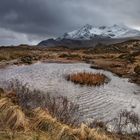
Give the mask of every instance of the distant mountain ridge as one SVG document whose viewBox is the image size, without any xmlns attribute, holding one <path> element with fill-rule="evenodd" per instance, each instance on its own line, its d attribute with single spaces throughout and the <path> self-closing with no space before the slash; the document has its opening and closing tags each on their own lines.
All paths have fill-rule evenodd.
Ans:
<svg viewBox="0 0 140 140">
<path fill-rule="evenodd" d="M 132 39 L 139 38 L 140 40 L 140 31 L 133 29 L 123 25 L 104 26 L 95 27 L 91 25 L 87 24 L 81 28 L 77 30 L 71 31 L 73 32 L 68 32 L 61 36 L 55 39 L 50 39 L 42 41 L 37 45 L 44 46 L 49 46 L 47 47 L 57 46 L 68 46 L 68 48 L 71 44 L 74 47 L 83 47 L 87 45 L 91 47 L 95 46 L 98 43 L 107 43 L 107 42 L 111 44 L 112 43 L 116 43 L 119 41 L 125 41 L 132 38 Z"/>
</svg>

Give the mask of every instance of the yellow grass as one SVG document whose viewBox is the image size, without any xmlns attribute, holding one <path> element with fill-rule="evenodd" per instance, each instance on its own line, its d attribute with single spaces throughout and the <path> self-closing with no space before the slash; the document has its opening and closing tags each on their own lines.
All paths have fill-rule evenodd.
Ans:
<svg viewBox="0 0 140 140">
<path fill-rule="evenodd" d="M 47 111 L 40 109 L 42 108 L 37 108 L 34 112 L 36 117 L 34 118 L 34 122 L 33 124 L 34 128 L 39 129 L 45 132 L 50 134 L 52 136 L 51 139 L 54 140 L 84 140 L 88 139 L 93 140 L 112 140 L 106 134 L 97 130 L 89 128 L 89 127 L 82 123 L 80 127 L 78 128 L 72 128 L 69 126 L 61 123 L 56 120 L 55 118 L 51 117 Z"/>
<path fill-rule="evenodd" d="M 10 100 L 6 98 L 2 98 L 1 100 L 0 98 L 0 111 L 7 110 L 9 107 L 10 106 L 14 105 L 10 102 Z"/>
<path fill-rule="evenodd" d="M 9 125 L 10 128 L 14 130 L 16 129 L 17 131 L 17 129 L 20 130 L 21 129 L 26 130 L 28 127 L 28 122 L 25 116 L 25 115 L 18 106 L 11 106 L 11 108 L 10 106 L 8 110 L 7 108 L 6 114 L 5 121 L 7 125 Z"/>
<path fill-rule="evenodd" d="M 56 119 L 51 117 L 47 111 L 45 110 L 40 109 L 42 108 L 38 108 L 34 110 L 35 115 L 33 128 L 36 129 L 45 130 L 49 131 L 47 130 L 51 129 L 50 122 L 52 124 L 56 123 Z"/>
<path fill-rule="evenodd" d="M 28 126 L 28 121 L 25 116 L 25 115 L 22 111 L 20 107 L 15 105 L 11 103 L 10 99 L 5 98 L 1 98 L 3 99 L 0 99 L 0 116 L 2 123 L 4 123 L 5 126 L 13 130 L 27 130 Z"/>
<path fill-rule="evenodd" d="M 90 73 L 86 72 L 79 72 L 81 73 L 77 73 L 71 74 L 66 77 L 68 81 L 71 81 L 77 84 L 85 85 L 92 86 L 98 86 L 105 83 L 107 77 L 105 75 L 98 73 L 96 74 L 92 73 L 88 72 Z"/>
</svg>

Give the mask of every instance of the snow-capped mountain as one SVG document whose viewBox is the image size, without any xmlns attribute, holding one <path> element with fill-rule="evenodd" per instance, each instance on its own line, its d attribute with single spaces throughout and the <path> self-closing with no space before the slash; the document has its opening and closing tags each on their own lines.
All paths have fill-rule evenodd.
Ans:
<svg viewBox="0 0 140 140">
<path fill-rule="evenodd" d="M 100 43 L 108 45 L 109 44 L 119 43 L 125 41 L 132 39 L 140 39 L 140 31 L 133 29 L 123 25 L 119 25 L 107 26 L 94 27 L 91 25 L 88 24 L 77 30 L 75 30 L 71 32 L 66 33 L 62 36 L 55 39 L 49 39 L 41 41 L 38 45 L 41 46 L 45 46 L 49 47 L 60 46 L 75 47 L 93 47 Z"/>
<path fill-rule="evenodd" d="M 133 37 L 140 36 L 140 31 L 133 29 L 123 25 L 119 25 L 107 26 L 94 27 L 91 25 L 88 24 L 86 25 L 81 28 L 77 30 L 75 30 L 71 32 L 66 33 L 62 36 L 57 39 L 61 39 L 59 40 L 64 39 L 81 40 L 90 40 L 94 38 L 123 38 Z"/>
</svg>

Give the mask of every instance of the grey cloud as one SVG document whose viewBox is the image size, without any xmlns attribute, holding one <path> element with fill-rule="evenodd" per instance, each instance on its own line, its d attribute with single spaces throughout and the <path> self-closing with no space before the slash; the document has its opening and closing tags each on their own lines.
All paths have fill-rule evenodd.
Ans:
<svg viewBox="0 0 140 140">
<path fill-rule="evenodd" d="M 120 23 L 125 24 L 131 26 L 140 26 L 140 0 L 2 0 L 0 2 L 0 28 L 6 29 L 22 36 L 21 34 L 26 34 L 29 43 L 35 40 L 50 37 L 55 37 L 60 35 L 67 31 L 70 31 L 80 27 L 87 23 L 97 26 L 97 25 L 101 25 L 116 24 Z M 2 38 L 0 35 L 0 41 Z M 1 40 L 0 43 L 1 45 Z"/>
</svg>

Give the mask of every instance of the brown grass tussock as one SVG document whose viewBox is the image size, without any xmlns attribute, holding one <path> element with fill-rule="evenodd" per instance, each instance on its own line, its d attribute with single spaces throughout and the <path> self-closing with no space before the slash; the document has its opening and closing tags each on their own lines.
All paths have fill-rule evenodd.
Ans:
<svg viewBox="0 0 140 140">
<path fill-rule="evenodd" d="M 66 75 L 66 79 L 69 81 L 71 81 L 75 83 L 76 84 L 86 85 L 91 86 L 97 86 L 101 85 L 105 83 L 107 78 L 105 75 L 99 73 L 95 74 L 90 72 L 80 72 L 78 73 L 71 74 L 67 76 Z"/>
</svg>

